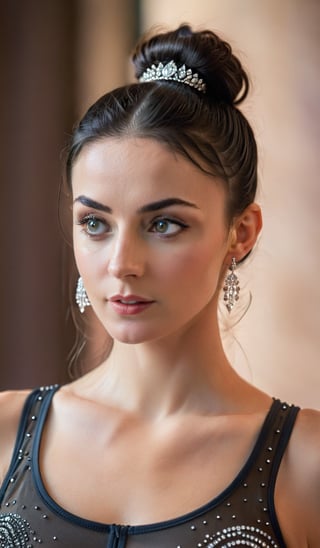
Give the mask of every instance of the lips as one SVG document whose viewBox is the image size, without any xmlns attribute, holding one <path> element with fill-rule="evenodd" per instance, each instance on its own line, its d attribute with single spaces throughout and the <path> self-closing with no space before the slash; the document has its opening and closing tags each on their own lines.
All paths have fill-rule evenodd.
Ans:
<svg viewBox="0 0 320 548">
<path fill-rule="evenodd" d="M 125 296 L 121 295 L 114 295 L 116 296 L 112 296 L 109 300 L 111 302 L 120 302 L 124 304 L 132 304 L 150 302 L 154 302 L 150 300 L 140 296 L 134 295 L 129 295 Z"/>
<path fill-rule="evenodd" d="M 121 295 L 115 295 L 108 300 L 113 310 L 120 315 L 134 315 L 138 314 L 142 312 L 151 306 L 154 302 L 143 297 L 135 295 L 129 295 L 125 296 Z"/>
</svg>

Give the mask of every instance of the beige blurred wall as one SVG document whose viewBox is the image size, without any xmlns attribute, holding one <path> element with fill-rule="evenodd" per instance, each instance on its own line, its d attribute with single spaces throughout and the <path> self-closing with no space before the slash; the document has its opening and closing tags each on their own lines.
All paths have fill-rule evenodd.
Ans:
<svg viewBox="0 0 320 548">
<path fill-rule="evenodd" d="M 320 407 L 320 284 L 319 280 L 320 266 L 320 185 L 319 181 L 320 93 L 319 49 L 320 45 L 320 2 L 315 0 L 202 0 L 142 0 L 143 30 L 155 25 L 173 26 L 185 21 L 199 27 L 210 27 L 229 40 L 249 71 L 253 82 L 253 91 L 244 110 L 255 129 L 260 151 L 260 189 L 259 198 L 264 214 L 264 226 L 263 233 L 253 257 L 240 275 L 246 298 L 251 290 L 253 299 L 250 309 L 237 327 L 228 330 L 225 339 L 226 348 L 237 368 L 247 378 L 272 394 L 305 406 Z"/>
<path fill-rule="evenodd" d="M 83 113 L 96 99 L 111 89 L 124 84 L 128 79 L 129 53 L 134 45 L 137 23 L 137 9 L 134 0 L 77 0 L 78 18 L 78 35 L 77 54 L 78 58 L 77 71 L 78 106 L 79 114 Z"/>
</svg>

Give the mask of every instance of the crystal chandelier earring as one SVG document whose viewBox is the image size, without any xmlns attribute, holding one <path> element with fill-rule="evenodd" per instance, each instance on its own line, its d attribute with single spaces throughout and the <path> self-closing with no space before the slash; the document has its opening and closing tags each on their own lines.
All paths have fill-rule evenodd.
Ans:
<svg viewBox="0 0 320 548">
<path fill-rule="evenodd" d="M 91 305 L 91 304 L 87 295 L 83 282 L 81 275 L 78 279 L 76 290 L 75 299 L 81 313 L 83 313 L 86 307 Z"/>
<path fill-rule="evenodd" d="M 237 266 L 235 258 L 232 258 L 231 264 L 229 268 L 230 272 L 226 277 L 225 282 L 223 287 L 224 295 L 224 301 L 227 309 L 229 314 L 233 308 L 235 304 L 239 299 L 239 295 L 240 289 L 239 280 L 235 272 Z"/>
</svg>

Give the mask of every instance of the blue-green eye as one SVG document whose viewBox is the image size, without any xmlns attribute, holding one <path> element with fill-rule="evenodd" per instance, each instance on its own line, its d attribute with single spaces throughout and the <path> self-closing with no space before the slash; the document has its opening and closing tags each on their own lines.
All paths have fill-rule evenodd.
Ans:
<svg viewBox="0 0 320 548">
<path fill-rule="evenodd" d="M 87 232 L 90 234 L 96 234 L 101 232 L 101 229 L 105 228 L 103 226 L 103 225 L 99 219 L 92 217 L 87 222 L 86 229 L 87 227 Z"/>
<path fill-rule="evenodd" d="M 166 220 L 158 220 L 154 225 L 155 231 L 159 232 L 160 233 L 167 233 L 170 227 L 170 223 Z"/>
<path fill-rule="evenodd" d="M 79 224 L 84 226 L 84 231 L 90 236 L 99 236 L 106 232 L 108 232 L 108 228 L 105 221 L 101 220 L 95 216 L 93 215 L 89 215 L 82 218 L 79 222 Z"/>
<path fill-rule="evenodd" d="M 172 219 L 162 218 L 161 219 L 157 219 L 153 222 L 151 227 L 151 231 L 161 235 L 170 236 L 177 234 L 187 226 L 183 223 Z"/>
</svg>

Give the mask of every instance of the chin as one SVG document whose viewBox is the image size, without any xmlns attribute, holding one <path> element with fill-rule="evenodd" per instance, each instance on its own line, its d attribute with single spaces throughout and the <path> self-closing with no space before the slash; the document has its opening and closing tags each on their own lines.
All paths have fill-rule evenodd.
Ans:
<svg viewBox="0 0 320 548">
<path fill-rule="evenodd" d="M 120 343 L 132 345 L 135 344 L 141 344 L 153 340 L 158 337 L 153 333 L 146 329 L 137 329 L 132 326 L 128 326 L 122 329 L 106 326 L 106 329 L 112 338 Z"/>
<path fill-rule="evenodd" d="M 105 325 L 106 329 L 112 338 L 120 343 L 133 345 L 136 344 L 140 344 L 158 341 L 166 338 L 171 335 L 174 330 L 170 330 L 167 325 L 165 330 L 155 326 L 151 327 L 150 325 L 133 325 L 117 326 L 113 325 Z"/>
</svg>

